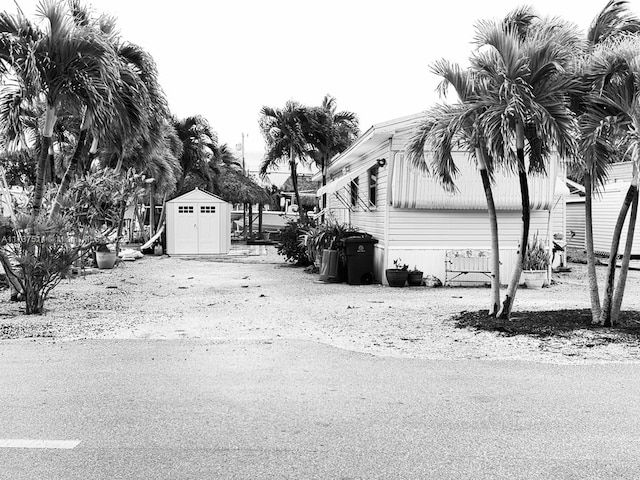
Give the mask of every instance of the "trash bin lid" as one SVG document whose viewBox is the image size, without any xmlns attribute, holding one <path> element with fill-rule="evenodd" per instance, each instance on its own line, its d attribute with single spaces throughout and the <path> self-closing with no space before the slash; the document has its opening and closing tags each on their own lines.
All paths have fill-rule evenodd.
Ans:
<svg viewBox="0 0 640 480">
<path fill-rule="evenodd" d="M 345 244 L 346 243 L 355 243 L 364 244 L 362 243 L 374 244 L 378 243 L 378 240 L 374 238 L 370 237 L 348 237 L 344 239 Z"/>
</svg>

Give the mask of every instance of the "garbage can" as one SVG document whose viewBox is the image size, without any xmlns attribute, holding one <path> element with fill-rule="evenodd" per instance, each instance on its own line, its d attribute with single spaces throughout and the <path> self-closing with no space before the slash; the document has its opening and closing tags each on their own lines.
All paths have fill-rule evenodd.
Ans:
<svg viewBox="0 0 640 480">
<path fill-rule="evenodd" d="M 371 284 L 374 280 L 374 246 L 379 240 L 369 237 L 358 236 L 360 237 L 351 237 L 344 239 L 345 251 L 347 259 L 347 283 L 351 285 L 356 285 Z"/>
</svg>

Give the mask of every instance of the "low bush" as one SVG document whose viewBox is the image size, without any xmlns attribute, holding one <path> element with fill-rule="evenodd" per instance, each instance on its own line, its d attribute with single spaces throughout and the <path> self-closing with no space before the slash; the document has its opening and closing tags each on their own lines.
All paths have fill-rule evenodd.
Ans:
<svg viewBox="0 0 640 480">
<path fill-rule="evenodd" d="M 285 257 L 286 261 L 292 262 L 299 266 L 306 266 L 312 263 L 307 254 L 307 249 L 302 241 L 302 238 L 306 232 L 305 228 L 301 227 L 297 221 L 290 221 L 281 231 L 280 240 L 276 245 L 276 249 L 279 254 Z"/>
</svg>

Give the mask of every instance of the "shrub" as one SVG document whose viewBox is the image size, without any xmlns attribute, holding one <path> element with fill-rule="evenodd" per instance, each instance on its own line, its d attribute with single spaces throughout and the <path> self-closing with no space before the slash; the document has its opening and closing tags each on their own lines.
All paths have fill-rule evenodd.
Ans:
<svg viewBox="0 0 640 480">
<path fill-rule="evenodd" d="M 523 269 L 526 270 L 545 270 L 548 268 L 550 261 L 550 256 L 547 247 L 543 242 L 539 240 L 538 234 L 536 233 L 529 242 L 524 260 Z"/>
<path fill-rule="evenodd" d="M 321 256 L 323 249 L 339 249 L 342 245 L 342 241 L 349 236 L 361 233 L 349 225 L 340 223 L 333 219 L 328 219 L 327 221 L 316 226 L 311 225 L 303 231 L 302 244 L 307 250 L 307 256 L 311 262 L 315 262 Z"/>
<path fill-rule="evenodd" d="M 9 281 L 16 290 L 23 294 L 26 305 L 26 314 L 35 314 L 42 313 L 45 300 L 52 289 L 59 284 L 61 280 L 67 276 L 70 268 L 86 251 L 85 247 L 75 245 L 69 233 L 68 225 L 61 219 L 51 220 L 45 218 L 19 215 L 13 224 L 14 230 L 12 235 L 3 237 L 0 242 L 0 262 L 3 266 Z"/>
<path fill-rule="evenodd" d="M 278 254 L 283 255 L 287 261 L 293 262 L 297 265 L 302 266 L 308 266 L 311 262 L 307 254 L 307 250 L 302 241 L 301 242 L 301 237 L 305 234 L 305 230 L 299 225 L 297 221 L 290 221 L 281 232 L 280 240 L 276 247 Z"/>
</svg>

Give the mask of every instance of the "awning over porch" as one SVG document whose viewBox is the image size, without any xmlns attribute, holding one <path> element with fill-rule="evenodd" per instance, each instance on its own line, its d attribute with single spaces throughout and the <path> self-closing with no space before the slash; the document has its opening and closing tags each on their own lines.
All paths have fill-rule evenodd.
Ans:
<svg viewBox="0 0 640 480">
<path fill-rule="evenodd" d="M 320 197 L 324 194 L 331 194 L 350 183 L 353 179 L 358 177 L 367 171 L 372 167 L 377 164 L 377 159 L 371 159 L 354 168 L 342 176 L 322 187 L 317 191 L 316 196 Z"/>
</svg>

